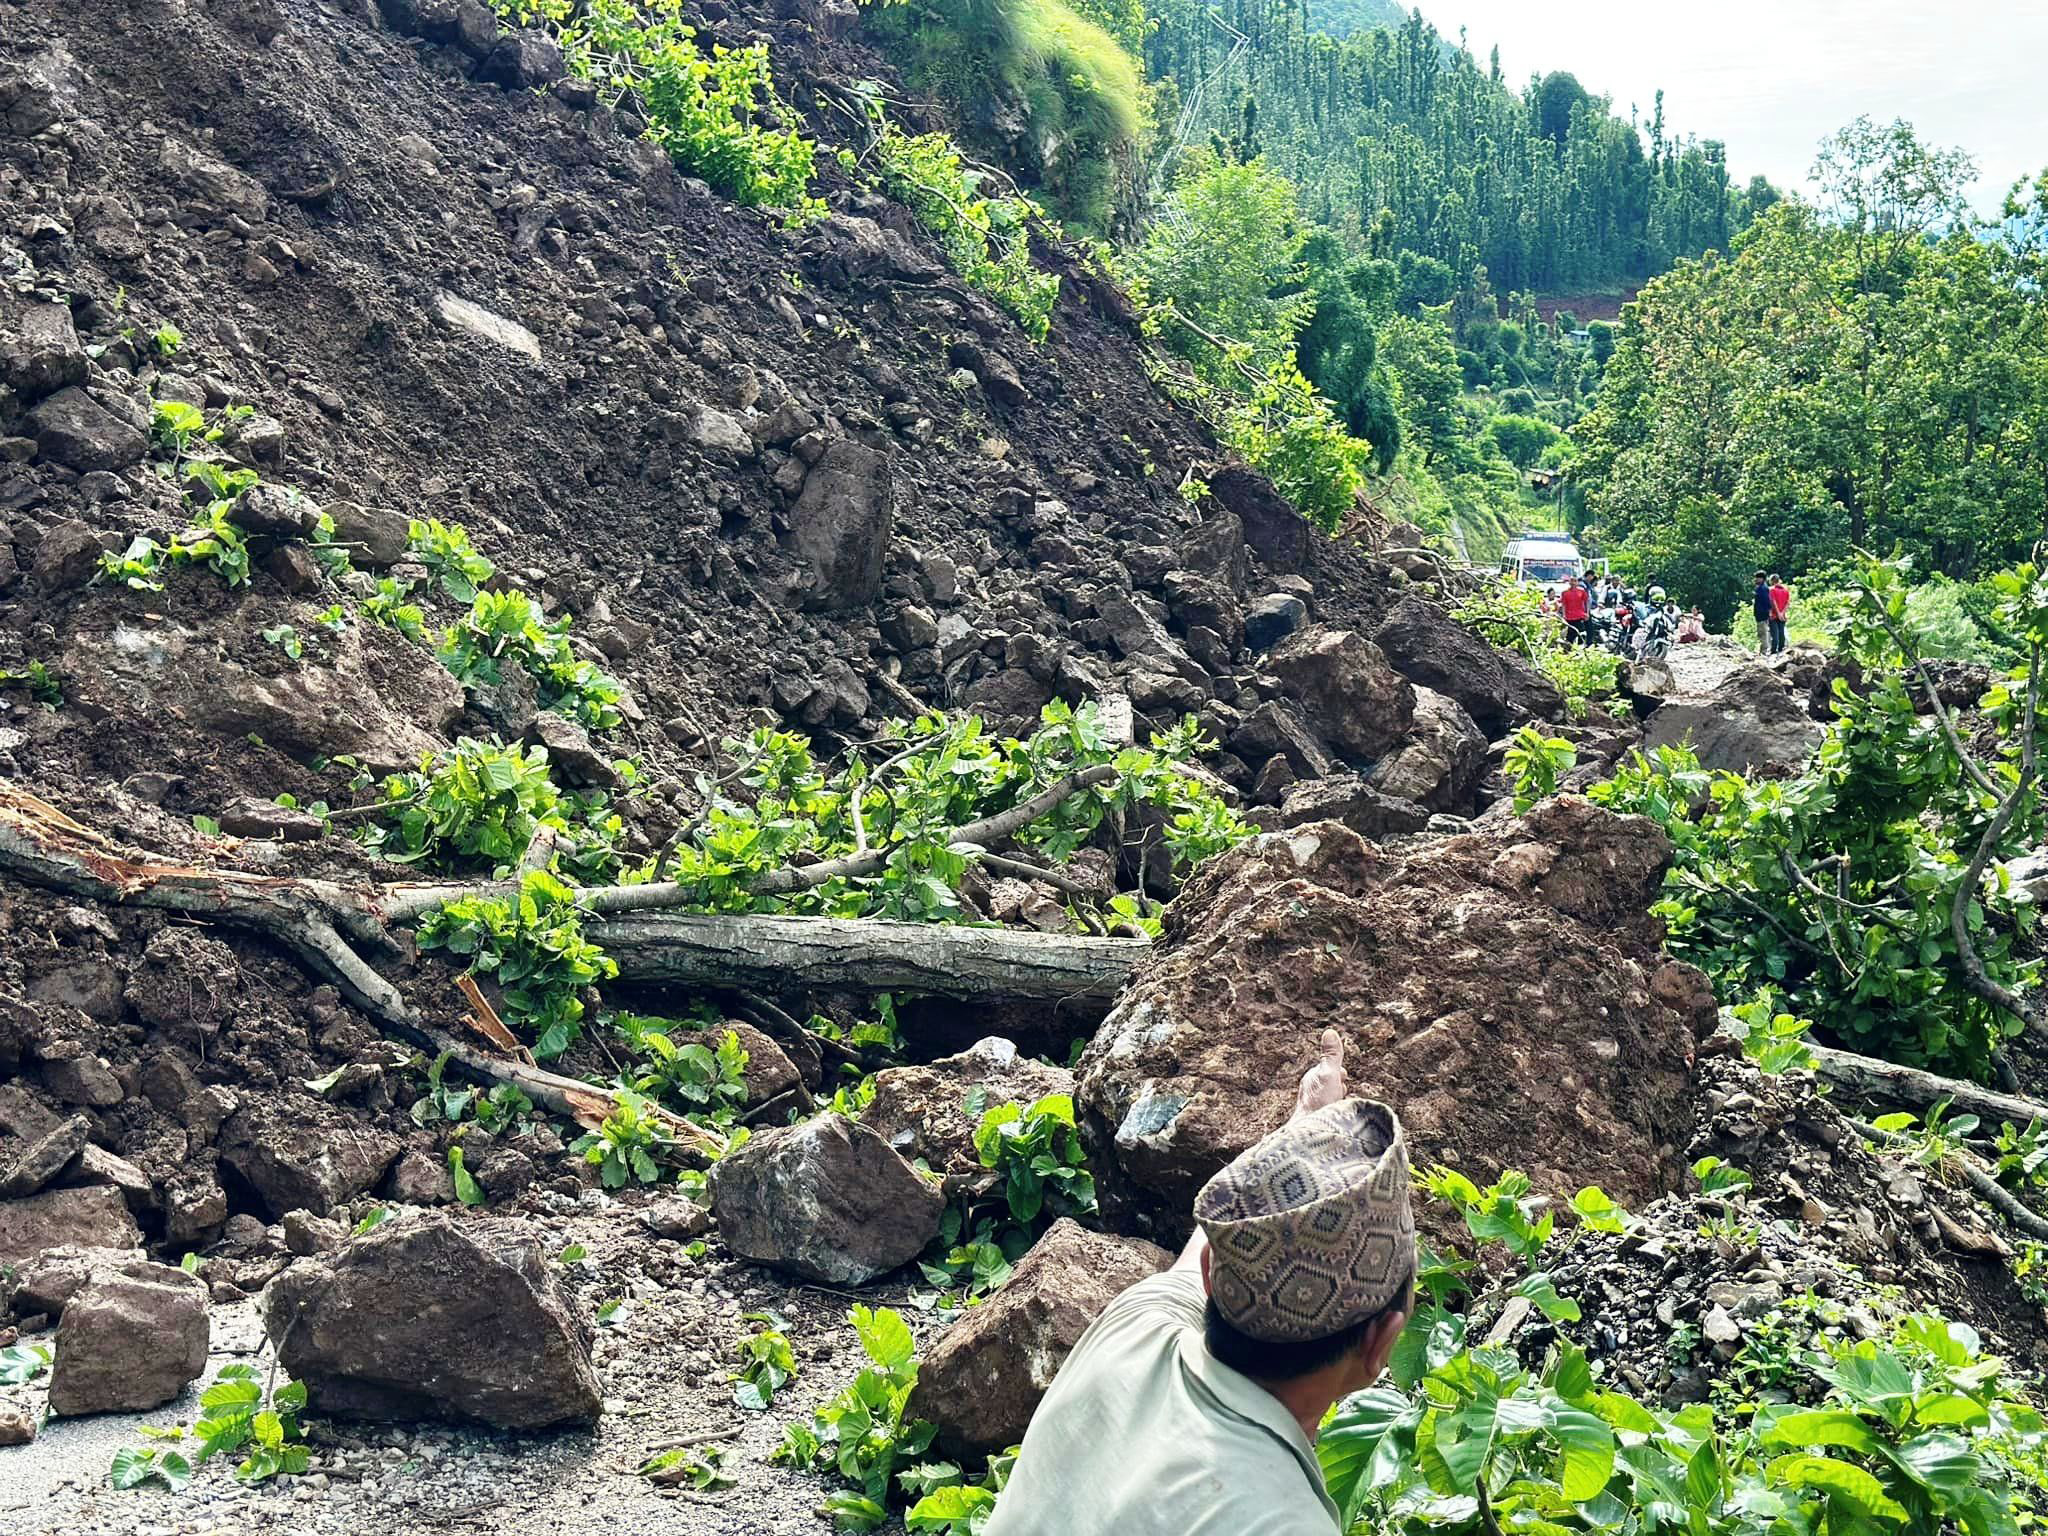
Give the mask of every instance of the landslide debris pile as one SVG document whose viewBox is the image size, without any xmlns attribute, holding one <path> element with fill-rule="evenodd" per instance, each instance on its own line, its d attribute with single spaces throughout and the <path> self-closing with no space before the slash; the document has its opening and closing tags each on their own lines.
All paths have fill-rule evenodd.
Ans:
<svg viewBox="0 0 2048 1536">
<path fill-rule="evenodd" d="M 170 1493 L 113 1491 L 89 1415 L 116 1412 L 211 1423 L 260 1476 L 194 1486 L 230 1529 L 309 1503 L 326 1529 L 492 1513 L 503 1525 L 645 1517 L 647 1498 L 716 1501 L 715 1528 L 811 1531 L 825 1481 L 764 1465 L 785 1420 L 825 1411 L 861 1355 L 838 1286 L 916 1318 L 928 1445 L 975 1458 L 1014 1441 L 1067 1348 L 1116 1289 L 1165 1262 L 1199 1179 L 1278 1118 L 1325 1022 L 1347 1034 L 1359 1086 L 1399 1102 L 1426 1156 L 1665 1211 L 1702 1131 L 1691 1073 L 1713 1002 L 1644 915 L 1670 854 L 1654 828 L 1564 799 L 1512 818 L 1495 765 L 1510 733 L 1563 707 L 1547 681 L 1450 621 L 1428 561 L 1395 567 L 1317 533 L 1154 386 L 1126 308 L 1074 250 L 1039 249 L 1063 285 L 1045 345 L 958 281 L 904 210 L 819 157 L 825 218 L 793 229 L 680 175 L 635 119 L 476 5 L 233 3 L 200 9 L 26 0 L 0 33 L 0 851 L 55 827 L 110 881 L 147 855 L 199 889 L 270 876 L 370 892 L 403 875 L 404 826 L 366 813 L 384 778 L 498 739 L 625 862 L 672 847 L 738 779 L 723 741 L 758 725 L 804 732 L 823 758 L 931 707 L 1023 731 L 1050 702 L 1093 706 L 1118 740 L 1149 741 L 1191 713 L 1219 749 L 1190 771 L 1271 830 L 1201 872 L 1076 1071 L 1037 1056 L 1075 1038 L 1075 1016 L 1042 1000 L 936 1008 L 892 1057 L 871 1000 L 836 987 L 709 1000 L 659 985 L 570 989 L 585 1038 L 560 1064 L 609 1088 L 628 1073 L 612 1049 L 668 1023 L 688 1087 L 753 1136 L 685 1190 L 669 1163 L 643 1181 L 628 1140 L 571 1145 L 582 1126 L 422 1053 L 334 979 L 257 933 L 0 876 L 0 1444 L 42 1436 L 0 1479 L 10 1529 L 120 1529 L 178 1517 Z M 786 97 L 826 139 L 833 94 L 889 74 L 838 3 L 692 8 L 706 40 L 769 43 Z M 1069 899 L 1172 889 L 1156 823 L 1076 849 L 1062 876 L 964 880 L 969 915 L 1070 931 Z M 1798 1166 L 1778 1122 L 1747 1153 L 1832 1203 L 1814 1239 L 1864 1263 L 1852 1192 L 1897 1183 L 1852 1137 L 1825 1144 L 1838 1184 Z M 378 968 L 436 1029 L 507 1003 L 401 939 Z M 1932 1303 L 1960 1251 L 1934 1216 L 1897 1225 L 1896 1283 Z M 1044 1138 L 1057 1176 L 1040 1189 L 983 1148 L 992 1114 Z M 1584 1299 L 1643 1254 L 1586 1233 L 1558 1282 Z M 2039 1326 L 1986 1275 L 1982 1322 L 2039 1356 Z M 1682 1242 L 1686 1307 L 1732 1259 Z M 308 1442 L 259 1438 L 258 1406 L 303 1423 Z M 476 841 L 483 869 L 526 854 Z"/>
</svg>

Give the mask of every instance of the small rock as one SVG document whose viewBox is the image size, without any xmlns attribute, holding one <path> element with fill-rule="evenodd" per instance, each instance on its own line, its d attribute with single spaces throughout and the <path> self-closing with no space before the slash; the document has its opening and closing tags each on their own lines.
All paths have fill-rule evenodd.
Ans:
<svg viewBox="0 0 2048 1536">
<path fill-rule="evenodd" d="M 655 1236 L 672 1242 L 688 1242 L 704 1235 L 712 1226 L 712 1212 L 685 1197 L 675 1196 L 658 1200 L 647 1206 L 640 1214 L 641 1223 Z"/>
<path fill-rule="evenodd" d="M 141 461 L 148 448 L 143 431 L 114 413 L 79 386 L 70 386 L 56 391 L 27 414 L 27 426 L 44 458 L 81 472 L 124 469 Z"/>
<path fill-rule="evenodd" d="M 236 837 L 272 839 L 288 842 L 314 841 L 323 835 L 324 828 L 320 819 L 310 813 L 286 808 L 252 796 L 244 796 L 230 802 L 220 813 L 219 823 L 223 832 Z"/>
<path fill-rule="evenodd" d="M 0 1404 L 0 1448 L 30 1444 L 34 1440 L 37 1429 L 36 1421 L 27 1411 L 10 1405 Z"/>
<path fill-rule="evenodd" d="M 1716 1304 L 1709 1308 L 1702 1321 L 1702 1333 L 1708 1342 L 1719 1345 L 1733 1345 L 1742 1338 L 1742 1330 L 1731 1315 L 1723 1306 Z"/>
<path fill-rule="evenodd" d="M 87 357 L 77 335 L 68 306 L 60 304 L 37 304 L 26 307 L 15 327 L 0 340 L 0 383 L 13 388 L 23 403 L 32 403 L 64 387 L 84 384 L 87 376 Z"/>
<path fill-rule="evenodd" d="M 30 1144 L 20 1152 L 11 1168 L 0 1180 L 0 1199 L 13 1200 L 33 1195 L 54 1179 L 85 1147 L 91 1122 L 82 1114 L 65 1121 L 54 1130 Z"/>
</svg>

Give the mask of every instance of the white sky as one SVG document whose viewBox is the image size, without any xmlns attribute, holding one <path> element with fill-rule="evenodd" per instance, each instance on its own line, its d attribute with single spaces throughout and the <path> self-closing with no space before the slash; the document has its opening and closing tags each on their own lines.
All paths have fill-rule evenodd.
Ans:
<svg viewBox="0 0 2048 1536">
<path fill-rule="evenodd" d="M 1803 187 L 1818 141 L 1862 113 L 1882 122 L 1904 116 L 1928 141 L 1969 151 L 1982 173 L 1972 199 L 1985 213 L 1994 210 L 2012 181 L 2048 166 L 2048 0 L 1669 0 L 1410 0 L 1449 39 L 1467 27 L 1470 47 L 1482 65 L 1497 42 L 1507 83 L 1518 90 L 1531 72 L 1570 69 L 1590 92 L 1610 95 L 1624 119 L 1632 102 L 1647 125 L 1657 88 L 1665 89 L 1667 127 L 1725 141 L 1737 179 L 1761 172 L 1782 186 Z"/>
</svg>

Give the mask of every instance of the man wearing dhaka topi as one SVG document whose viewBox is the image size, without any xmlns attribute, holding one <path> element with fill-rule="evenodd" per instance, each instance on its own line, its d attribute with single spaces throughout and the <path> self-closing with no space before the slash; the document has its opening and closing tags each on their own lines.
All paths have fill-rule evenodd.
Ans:
<svg viewBox="0 0 2048 1536">
<path fill-rule="evenodd" d="M 1118 1295 L 1083 1336 L 1031 1421 L 1016 1466 L 987 1527 L 987 1536 L 1337 1536 L 1340 1514 L 1325 1491 L 1313 1440 L 1329 1407 L 1378 1378 L 1412 1308 L 1415 1253 L 1407 1155 L 1398 1117 L 1383 1103 L 1345 1096 L 1342 1039 L 1331 1029 L 1322 1036 L 1322 1058 L 1302 1077 L 1293 1118 L 1217 1173 L 1195 1199 L 1196 1233 L 1174 1266 Z"/>
</svg>

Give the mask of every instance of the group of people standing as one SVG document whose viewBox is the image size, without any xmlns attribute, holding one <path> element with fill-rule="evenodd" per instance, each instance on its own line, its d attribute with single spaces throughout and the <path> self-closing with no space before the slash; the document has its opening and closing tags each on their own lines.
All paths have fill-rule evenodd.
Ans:
<svg viewBox="0 0 2048 1536">
<path fill-rule="evenodd" d="M 1661 586 L 1653 586 L 1640 595 L 1603 576 L 1596 584 L 1574 576 L 1555 600 L 1555 612 L 1564 620 L 1566 645 L 1603 647 L 1624 655 L 1661 655 L 1671 644 L 1705 639 L 1706 631 L 1699 609 L 1683 615 Z"/>
<path fill-rule="evenodd" d="M 1786 623 L 1793 594 L 1780 575 L 1759 570 L 1755 571 L 1755 584 L 1753 594 L 1753 614 L 1757 628 L 1759 653 L 1774 654 L 1786 650 Z"/>
</svg>

